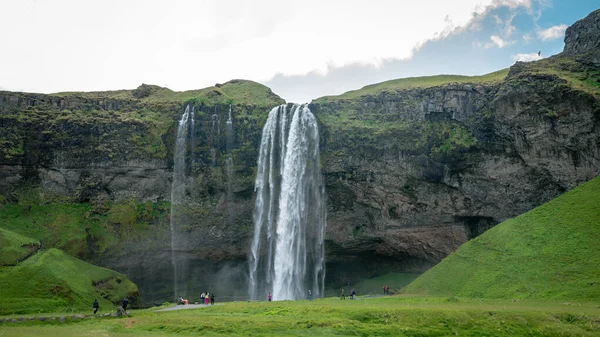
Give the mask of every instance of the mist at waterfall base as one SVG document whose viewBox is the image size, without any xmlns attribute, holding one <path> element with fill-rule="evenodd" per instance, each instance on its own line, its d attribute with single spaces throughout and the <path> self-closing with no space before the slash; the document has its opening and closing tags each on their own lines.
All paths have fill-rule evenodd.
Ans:
<svg viewBox="0 0 600 337">
<path fill-rule="evenodd" d="M 306 298 L 309 289 L 315 298 L 323 296 L 325 275 L 324 256 L 324 234 L 326 222 L 324 199 L 325 194 L 320 165 L 318 125 L 315 118 L 307 106 L 294 104 L 289 107 L 283 104 L 271 110 L 262 132 L 255 187 L 256 197 L 254 216 L 254 232 L 249 259 L 249 281 L 248 288 L 250 300 L 265 299 L 268 293 L 272 293 L 274 300 L 290 300 Z"/>
</svg>

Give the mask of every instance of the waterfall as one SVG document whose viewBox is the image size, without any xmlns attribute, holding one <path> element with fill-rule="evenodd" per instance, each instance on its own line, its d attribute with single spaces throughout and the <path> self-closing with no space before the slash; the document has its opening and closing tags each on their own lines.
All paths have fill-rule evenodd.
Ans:
<svg viewBox="0 0 600 337">
<path fill-rule="evenodd" d="M 320 167 L 318 126 L 315 118 L 306 105 L 294 104 L 288 112 L 286 104 L 271 110 L 263 129 L 255 184 L 256 200 L 254 214 L 254 232 L 249 259 L 249 294 L 251 299 L 265 299 L 268 292 L 272 292 L 274 300 L 296 299 L 305 298 L 309 289 L 315 297 L 323 296 L 325 271 L 324 266 L 324 234 L 326 223 L 324 188 Z"/>
<path fill-rule="evenodd" d="M 232 113 L 232 109 L 230 104 L 228 118 L 226 122 L 226 148 L 228 156 L 226 160 L 227 189 L 227 202 L 228 220 L 231 221 L 232 213 L 231 205 L 232 201 L 232 191 L 233 169 L 233 155 L 232 151 L 233 141 L 233 132 Z"/>
<path fill-rule="evenodd" d="M 217 152 L 220 135 L 220 121 L 217 114 L 217 107 L 215 106 L 213 115 L 212 116 L 212 134 L 214 138 L 215 130 L 216 128 L 216 133 L 217 135 L 215 139 L 214 141 L 213 139 L 213 146 L 211 150 L 212 166 L 216 166 L 216 162 Z"/>
<path fill-rule="evenodd" d="M 170 216 L 171 238 L 171 255 L 174 273 L 174 299 L 180 294 L 179 281 L 183 273 L 183 265 L 177 260 L 176 252 L 180 243 L 178 217 L 178 209 L 183 202 L 185 194 L 185 178 L 186 156 L 186 142 L 190 131 L 189 129 L 190 123 L 193 127 L 193 112 L 191 115 L 189 104 L 186 108 L 179 121 L 174 156 L 173 174 L 171 194 L 171 209 Z"/>
</svg>

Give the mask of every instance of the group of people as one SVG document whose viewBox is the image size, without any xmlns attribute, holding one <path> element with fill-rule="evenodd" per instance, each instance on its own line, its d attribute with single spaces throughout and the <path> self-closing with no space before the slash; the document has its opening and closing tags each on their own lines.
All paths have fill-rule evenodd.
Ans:
<svg viewBox="0 0 600 337">
<path fill-rule="evenodd" d="M 352 288 L 349 293 L 350 300 L 351 299 L 355 299 L 356 293 L 354 289 L 355 288 Z M 342 288 L 341 292 L 341 296 L 340 299 L 345 300 L 346 298 L 345 292 L 343 288 Z"/>
<path fill-rule="evenodd" d="M 200 304 L 208 305 L 210 300 L 210 305 L 214 305 L 215 297 L 214 293 L 204 292 L 202 292 L 200 296 Z M 184 305 L 190 304 L 189 303 L 189 301 L 181 296 L 179 296 L 177 300 L 177 304 Z"/>
<path fill-rule="evenodd" d="M 129 301 L 127 297 L 125 297 L 122 302 L 122 308 L 125 314 L 129 303 Z M 99 303 L 97 299 L 95 299 L 92 306 L 93 310 L 94 315 L 95 314 L 98 312 L 99 308 Z"/>
</svg>

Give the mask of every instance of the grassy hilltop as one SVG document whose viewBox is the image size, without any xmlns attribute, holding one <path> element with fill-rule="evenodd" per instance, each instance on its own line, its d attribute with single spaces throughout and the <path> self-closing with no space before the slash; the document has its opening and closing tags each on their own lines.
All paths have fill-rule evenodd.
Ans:
<svg viewBox="0 0 600 337">
<path fill-rule="evenodd" d="M 600 296 L 600 176 L 553 200 L 518 217 L 506 221 L 489 230 L 482 235 L 466 243 L 436 266 L 425 273 L 403 290 L 409 293 L 444 295 L 478 298 L 510 298 L 584 300 L 598 300 Z"/>
<path fill-rule="evenodd" d="M 99 300 L 101 308 L 109 311 L 127 295 L 134 302 L 138 301 L 139 294 L 136 285 L 129 281 L 126 276 L 108 269 L 97 267 L 77 259 L 57 249 L 35 251 L 40 247 L 40 243 L 34 240 L 10 231 L 0 228 L 0 242 L 2 246 L 0 250 L 0 304 L 0 315 L 47 312 L 87 312 L 95 298 Z"/>
</svg>

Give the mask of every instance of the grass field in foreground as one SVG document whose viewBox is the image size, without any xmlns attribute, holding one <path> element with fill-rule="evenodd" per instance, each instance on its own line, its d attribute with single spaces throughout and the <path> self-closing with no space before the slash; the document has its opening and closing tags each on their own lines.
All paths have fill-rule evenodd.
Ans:
<svg viewBox="0 0 600 337">
<path fill-rule="evenodd" d="M 447 336 L 451 335 L 466 336 L 598 336 L 600 332 L 600 307 L 591 303 L 567 303 L 536 301 L 484 300 L 469 300 L 451 297 L 445 298 L 395 296 L 378 298 L 341 301 L 333 298 L 309 301 L 253 302 L 226 303 L 199 309 L 159 312 L 148 310 L 133 311 L 130 317 L 119 319 L 115 318 L 91 319 L 68 323 L 31 321 L 22 323 L 0 323 L 0 336 L 220 336 Z"/>
<path fill-rule="evenodd" d="M 513 219 L 505 221 L 465 244 L 437 265 L 422 275 L 404 289 L 409 293 L 419 293 L 442 296 L 457 296 L 475 298 L 510 298 L 599 300 L 600 293 L 600 177 L 596 177 L 547 203 Z"/>
</svg>

